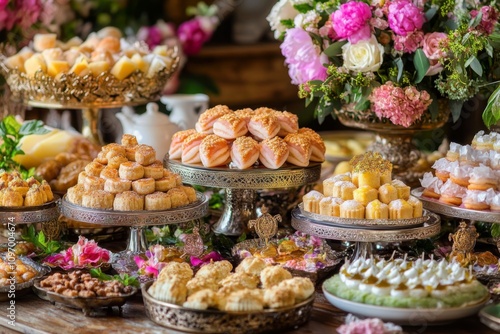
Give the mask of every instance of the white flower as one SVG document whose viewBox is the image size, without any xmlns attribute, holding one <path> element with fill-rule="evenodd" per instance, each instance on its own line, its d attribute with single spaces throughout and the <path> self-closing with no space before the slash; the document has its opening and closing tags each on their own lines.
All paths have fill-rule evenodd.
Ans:
<svg viewBox="0 0 500 334">
<path fill-rule="evenodd" d="M 342 54 L 344 61 L 344 67 L 355 72 L 374 72 L 379 69 L 383 61 L 384 47 L 377 42 L 376 38 L 373 34 L 369 40 L 362 40 L 353 45 L 349 42 L 342 47 L 343 52 Z"/>
<path fill-rule="evenodd" d="M 309 32 L 318 34 L 318 24 L 321 19 L 317 12 L 313 11 L 309 11 L 306 13 L 300 13 L 295 17 L 294 21 L 294 25 L 295 27 L 299 27 Z"/>
<path fill-rule="evenodd" d="M 284 31 L 285 33 L 286 27 L 280 22 L 283 20 L 292 19 L 292 21 L 299 12 L 293 7 L 293 2 L 290 0 L 281 0 L 274 5 L 270 13 L 266 19 L 270 24 L 271 28 L 274 32 L 274 35 L 277 40 Z"/>
</svg>

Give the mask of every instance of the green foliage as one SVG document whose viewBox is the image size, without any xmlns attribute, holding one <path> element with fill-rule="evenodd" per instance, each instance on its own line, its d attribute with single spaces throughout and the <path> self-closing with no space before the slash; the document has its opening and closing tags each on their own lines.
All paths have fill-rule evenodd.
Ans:
<svg viewBox="0 0 500 334">
<path fill-rule="evenodd" d="M 102 272 L 101 268 L 92 268 L 94 269 L 90 269 L 90 272 L 91 276 L 99 279 L 103 281 L 115 280 L 120 282 L 124 285 L 127 286 L 140 287 L 140 284 L 137 278 L 124 273 L 117 275 L 109 275 Z"/>
<path fill-rule="evenodd" d="M 482 117 L 485 124 L 489 129 L 493 125 L 494 125 L 500 121 L 500 84 L 495 90 L 489 97 L 487 105 L 484 110 Z"/>
<path fill-rule="evenodd" d="M 14 161 L 14 157 L 18 155 L 25 155 L 21 148 L 21 139 L 26 136 L 31 135 L 41 135 L 50 132 L 43 126 L 43 122 L 39 120 L 33 120 L 27 121 L 21 124 L 16 120 L 14 116 L 9 115 L 0 122 L 0 137 L 2 138 L 2 142 L 0 146 L 0 169 L 7 171 L 18 170 L 24 178 L 26 178 L 33 175 L 34 169 L 28 170 L 18 163 Z"/>
<path fill-rule="evenodd" d="M 38 251 L 37 253 L 42 256 L 47 256 L 59 252 L 63 247 L 62 243 L 58 241 L 54 240 L 49 240 L 44 236 L 43 230 L 37 233 L 33 224 L 28 229 L 26 235 L 22 235 L 23 240 L 28 241 L 34 244 Z"/>
<path fill-rule="evenodd" d="M 500 224 L 491 224 L 491 234 L 493 238 L 495 238 L 500 237 Z"/>
</svg>

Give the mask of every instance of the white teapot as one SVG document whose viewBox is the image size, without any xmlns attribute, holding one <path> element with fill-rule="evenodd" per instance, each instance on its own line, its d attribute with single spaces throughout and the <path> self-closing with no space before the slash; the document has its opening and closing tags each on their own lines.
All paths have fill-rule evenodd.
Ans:
<svg viewBox="0 0 500 334">
<path fill-rule="evenodd" d="M 169 109 L 171 109 L 170 120 L 178 125 L 183 130 L 196 128 L 194 127 L 199 117 L 199 114 L 203 112 L 208 108 L 209 102 L 209 96 L 205 94 L 174 94 L 162 96 L 160 100 Z"/>
<path fill-rule="evenodd" d="M 123 133 L 135 135 L 140 145 L 141 144 L 146 144 L 152 146 L 156 151 L 157 155 L 157 159 L 162 160 L 167 152 L 168 152 L 171 140 L 173 134 L 180 130 L 178 126 L 170 121 L 168 116 L 160 112 L 157 104 L 153 102 L 147 104 L 145 113 L 141 115 L 136 114 L 134 109 L 128 106 L 122 107 L 121 112 L 117 113 L 116 116 L 121 122 L 123 129 Z"/>
</svg>

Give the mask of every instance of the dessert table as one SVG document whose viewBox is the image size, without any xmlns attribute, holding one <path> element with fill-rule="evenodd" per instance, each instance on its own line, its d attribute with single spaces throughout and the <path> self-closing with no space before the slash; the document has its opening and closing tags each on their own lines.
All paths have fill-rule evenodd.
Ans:
<svg viewBox="0 0 500 334">
<path fill-rule="evenodd" d="M 94 333 L 101 331 L 108 333 L 132 334 L 143 333 L 151 334 L 160 333 L 183 333 L 159 326 L 146 317 L 141 296 L 137 294 L 123 306 L 121 315 L 116 307 L 111 311 L 104 310 L 93 317 L 85 317 L 81 311 L 61 306 L 53 306 L 49 302 L 39 299 L 33 293 L 16 299 L 16 318 L 15 327 L 8 325 L 6 302 L 0 304 L 0 333 L 14 333 L 19 332 L 32 334 L 53 333 L 71 333 L 75 334 Z M 332 333 L 343 323 L 346 313 L 336 308 L 327 302 L 321 291 L 317 290 L 316 298 L 311 318 L 305 325 L 287 332 L 291 334 Z M 446 332 L 451 332 L 456 334 L 477 333 L 496 333 L 480 322 L 479 317 L 473 316 L 448 324 L 436 326 L 428 326 L 424 324 L 412 327 L 404 327 L 405 333 L 423 333 L 436 334 Z"/>
</svg>

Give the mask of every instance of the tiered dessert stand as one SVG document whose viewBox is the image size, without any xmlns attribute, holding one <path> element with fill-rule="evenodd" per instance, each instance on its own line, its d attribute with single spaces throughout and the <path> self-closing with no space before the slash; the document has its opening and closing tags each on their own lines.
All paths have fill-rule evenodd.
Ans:
<svg viewBox="0 0 500 334">
<path fill-rule="evenodd" d="M 292 226 L 299 231 L 322 238 L 327 239 L 355 242 L 354 258 L 365 256 L 369 256 L 372 252 L 374 243 L 379 242 L 397 242 L 408 241 L 418 239 L 425 239 L 437 235 L 440 231 L 440 217 L 434 213 L 424 210 L 424 214 L 422 217 L 409 219 L 353 219 L 325 216 L 304 211 L 302 203 L 292 211 Z"/>
<path fill-rule="evenodd" d="M 214 233 L 232 236 L 238 236 L 245 232 L 248 221 L 255 217 L 255 206 L 256 190 L 262 189 L 287 188 L 300 186 L 315 182 L 320 178 L 321 163 L 310 163 L 309 167 L 288 166 L 273 170 L 261 166 L 242 170 L 225 167 L 215 168 L 206 168 L 200 165 L 184 164 L 176 160 L 169 160 L 166 154 L 164 161 L 164 166 L 173 172 L 181 175 L 183 182 L 188 184 L 225 189 L 225 203 L 224 210 L 219 220 L 213 227 Z"/>
<path fill-rule="evenodd" d="M 103 226 L 126 226 L 130 227 L 130 234 L 128 244 L 126 249 L 118 254 L 117 260 L 122 259 L 126 261 L 118 261 L 126 267 L 130 266 L 130 270 L 124 267 L 124 271 L 132 271 L 135 265 L 132 261 L 128 261 L 132 255 L 144 253 L 148 248 L 143 228 L 147 226 L 159 225 L 176 224 L 191 221 L 205 216 L 208 212 L 208 197 L 200 193 L 197 193 L 197 201 L 186 206 L 176 208 L 167 210 L 151 211 L 124 211 L 102 210 L 87 208 L 70 203 L 64 196 L 61 201 L 61 214 L 74 220 Z"/>
<path fill-rule="evenodd" d="M 54 239 L 58 237 L 61 232 L 58 223 L 59 211 L 57 205 L 58 198 L 56 194 L 54 200 L 43 204 L 44 205 L 30 207 L 26 206 L 20 207 L 0 207 L 0 220 L 5 226 L 7 231 L 13 232 L 11 227 L 16 227 L 17 225 L 36 224 L 41 223 L 42 230 L 47 238 Z"/>
</svg>

